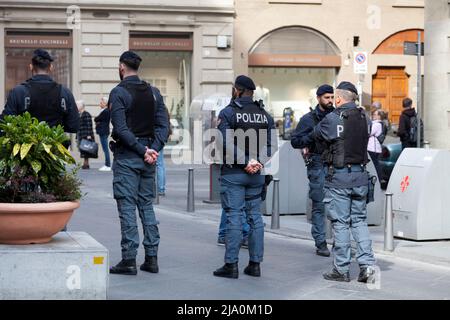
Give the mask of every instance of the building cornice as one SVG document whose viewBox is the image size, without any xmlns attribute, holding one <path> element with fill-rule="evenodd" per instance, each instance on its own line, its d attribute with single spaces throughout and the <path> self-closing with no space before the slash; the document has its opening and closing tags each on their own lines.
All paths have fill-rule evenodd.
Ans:
<svg viewBox="0 0 450 320">
<path fill-rule="evenodd" d="M 158 12 L 189 13 L 204 13 L 211 14 L 232 15 L 236 14 L 234 8 L 230 7 L 218 7 L 196 6 L 174 6 L 158 5 L 118 4 L 106 4 L 102 5 L 97 3 L 92 4 L 80 3 L 76 3 L 76 1 L 69 1 L 65 3 L 29 2 L 25 1 L 7 1 L 1 3 L 2 9 L 58 9 L 56 10 L 65 9 L 72 5 L 76 5 L 82 10 L 95 10 L 124 11 Z"/>
</svg>

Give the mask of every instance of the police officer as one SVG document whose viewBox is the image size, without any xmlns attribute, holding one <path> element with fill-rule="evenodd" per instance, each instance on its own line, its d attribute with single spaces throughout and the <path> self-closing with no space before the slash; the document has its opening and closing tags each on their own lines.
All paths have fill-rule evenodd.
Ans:
<svg viewBox="0 0 450 320">
<path fill-rule="evenodd" d="M 51 126 L 55 126 L 60 125 L 64 127 L 64 131 L 70 133 L 74 133 L 78 132 L 79 126 L 79 115 L 75 100 L 70 90 L 55 82 L 49 75 L 54 68 L 52 63 L 54 60 L 47 51 L 40 49 L 36 49 L 33 54 L 30 66 L 32 77 L 23 83 L 12 89 L 8 96 L 5 107 L 1 116 L 2 120 L 5 115 L 19 115 L 27 111 L 34 117 L 41 121 L 45 121 Z"/>
<path fill-rule="evenodd" d="M 349 269 L 351 258 L 350 230 L 357 245 L 357 261 L 360 267 L 359 282 L 367 282 L 369 278 L 373 280 L 375 260 L 366 219 L 367 218 L 366 201 L 368 190 L 369 177 L 365 167 L 368 162 L 367 151 L 369 132 L 369 122 L 363 109 L 357 107 L 355 103 L 358 93 L 354 85 L 348 82 L 341 82 L 335 92 L 335 102 L 337 109 L 328 115 L 314 129 L 315 138 L 320 142 L 325 142 L 326 148 L 323 154 L 324 161 L 328 167 L 325 182 L 325 196 L 324 200 L 325 210 L 334 230 L 335 241 L 333 249 L 334 257 L 334 268 L 329 272 L 323 275 L 326 280 L 350 282 Z"/>
<path fill-rule="evenodd" d="M 313 134 L 314 128 L 327 114 L 333 111 L 334 91 L 333 87 L 325 84 L 319 87 L 317 91 L 317 96 L 318 104 L 316 108 L 302 117 L 295 131 L 292 136 L 291 143 L 294 148 L 301 149 L 307 165 L 307 171 L 309 182 L 309 196 L 312 201 L 312 227 L 311 232 L 315 241 L 316 251 L 316 255 L 330 257 L 330 252 L 327 247 L 324 208 L 323 202 L 324 194 L 323 190 L 325 175 L 323 163 L 321 156 L 323 150 L 320 145 L 315 143 Z"/>
<path fill-rule="evenodd" d="M 122 239 L 121 243 L 122 251 L 122 259 L 117 265 L 110 268 L 110 273 L 133 275 L 137 275 L 136 260 L 137 251 L 139 244 L 139 236 L 136 215 L 136 206 L 143 226 L 144 235 L 145 261 L 140 267 L 141 270 L 154 273 L 158 272 L 157 254 L 160 237 L 152 201 L 155 195 L 154 185 L 156 160 L 168 137 L 169 121 L 164 101 L 158 89 L 139 79 L 137 72 L 142 60 L 135 52 L 127 51 L 121 54 L 119 68 L 120 84 L 111 91 L 109 99 L 113 129 L 112 137 L 115 141 L 112 146 L 114 156 L 113 169 L 113 191 L 117 204 L 120 218 Z"/>
<path fill-rule="evenodd" d="M 238 278 L 238 259 L 242 236 L 242 222 L 245 211 L 247 221 L 250 226 L 248 245 L 250 259 L 249 264 L 244 270 L 245 274 L 256 277 L 260 276 L 260 263 L 263 259 L 264 235 L 264 225 L 260 209 L 265 176 L 260 174 L 262 167 L 268 160 L 276 147 L 276 134 L 272 134 L 271 130 L 275 129 L 274 120 L 264 109 L 262 104 L 253 101 L 254 82 L 248 76 L 238 76 L 235 81 L 233 89 L 233 99 L 230 104 L 220 112 L 218 119 L 218 128 L 222 134 L 223 141 L 218 141 L 224 152 L 224 163 L 221 169 L 221 195 L 222 207 L 227 217 L 225 243 L 226 248 L 225 257 L 225 265 L 214 272 L 215 277 Z"/>
</svg>

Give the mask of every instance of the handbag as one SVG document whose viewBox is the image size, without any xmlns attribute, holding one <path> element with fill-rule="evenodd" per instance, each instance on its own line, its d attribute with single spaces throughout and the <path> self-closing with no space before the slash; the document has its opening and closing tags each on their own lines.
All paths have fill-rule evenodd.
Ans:
<svg viewBox="0 0 450 320">
<path fill-rule="evenodd" d="M 79 146 L 79 150 L 85 154 L 90 158 L 98 158 L 98 145 L 96 142 L 86 139 L 82 139 Z"/>
</svg>

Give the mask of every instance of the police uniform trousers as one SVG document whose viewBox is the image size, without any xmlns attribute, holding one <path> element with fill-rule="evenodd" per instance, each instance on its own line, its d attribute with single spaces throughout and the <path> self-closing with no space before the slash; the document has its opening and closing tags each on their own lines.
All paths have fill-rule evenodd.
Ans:
<svg viewBox="0 0 450 320">
<path fill-rule="evenodd" d="M 160 238 L 159 231 L 157 226 L 159 222 L 156 219 L 153 207 L 153 201 L 155 193 L 155 165 L 146 164 L 143 159 L 137 158 L 130 158 L 126 159 L 114 159 L 113 166 L 113 193 L 117 203 L 120 220 L 122 240 L 121 239 L 122 259 L 136 259 L 137 251 L 139 244 L 139 237 L 136 212 L 137 207 L 142 224 L 144 235 L 143 243 L 146 256 L 157 256 L 158 247 Z"/>
<path fill-rule="evenodd" d="M 349 188 L 342 188 L 325 185 L 325 196 L 324 201 L 326 214 L 332 224 L 335 242 L 333 248 L 334 262 L 334 267 L 341 273 L 348 273 L 351 261 L 351 234 L 357 246 L 356 259 L 360 267 L 364 267 L 374 265 L 375 261 L 367 223 L 367 216 L 366 201 L 368 190 L 368 184 Z M 343 173 L 348 175 L 349 180 L 351 180 L 351 173 Z"/>
<path fill-rule="evenodd" d="M 326 220 L 323 200 L 324 198 L 324 191 L 325 171 L 322 160 L 320 155 L 313 155 L 311 158 L 311 163 L 307 167 L 307 173 L 309 181 L 309 197 L 312 202 L 312 216 L 311 220 L 312 224 L 311 233 L 315 241 L 315 246 L 318 247 L 326 243 Z"/>
<path fill-rule="evenodd" d="M 261 196 L 265 180 L 265 176 L 261 175 L 251 175 L 243 173 L 227 174 L 221 176 L 221 199 L 222 207 L 226 214 L 226 227 L 225 244 L 226 248 L 225 255 L 225 263 L 234 263 L 238 262 L 240 248 L 243 235 L 243 219 L 246 213 L 246 220 L 250 227 L 248 238 L 248 246 L 250 261 L 257 262 L 262 262 L 263 258 L 264 244 L 264 225 L 261 212 Z"/>
</svg>

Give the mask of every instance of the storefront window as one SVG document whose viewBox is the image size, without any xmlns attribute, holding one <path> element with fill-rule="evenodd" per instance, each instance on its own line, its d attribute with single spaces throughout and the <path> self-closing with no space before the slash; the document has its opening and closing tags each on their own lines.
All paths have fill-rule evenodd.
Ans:
<svg viewBox="0 0 450 320">
<path fill-rule="evenodd" d="M 142 59 L 140 70 L 140 74 L 141 78 L 159 89 L 164 99 L 165 104 L 169 111 L 173 133 L 169 140 L 168 146 L 183 145 L 180 130 L 184 129 L 189 130 L 189 117 L 188 108 L 190 101 L 190 80 L 191 58 L 192 54 L 190 52 L 176 51 L 137 51 Z"/>
<path fill-rule="evenodd" d="M 289 27 L 272 31 L 257 41 L 249 53 L 249 74 L 254 80 L 257 86 L 255 93 L 255 100 L 263 100 L 267 110 L 274 115 L 276 120 L 282 120 L 284 109 L 289 108 L 294 109 L 294 115 L 297 120 L 317 104 L 316 95 L 317 87 L 326 83 L 332 85 L 334 84 L 337 72 L 341 65 L 341 57 L 338 49 L 327 37 L 312 29 L 300 27 Z"/>
</svg>

